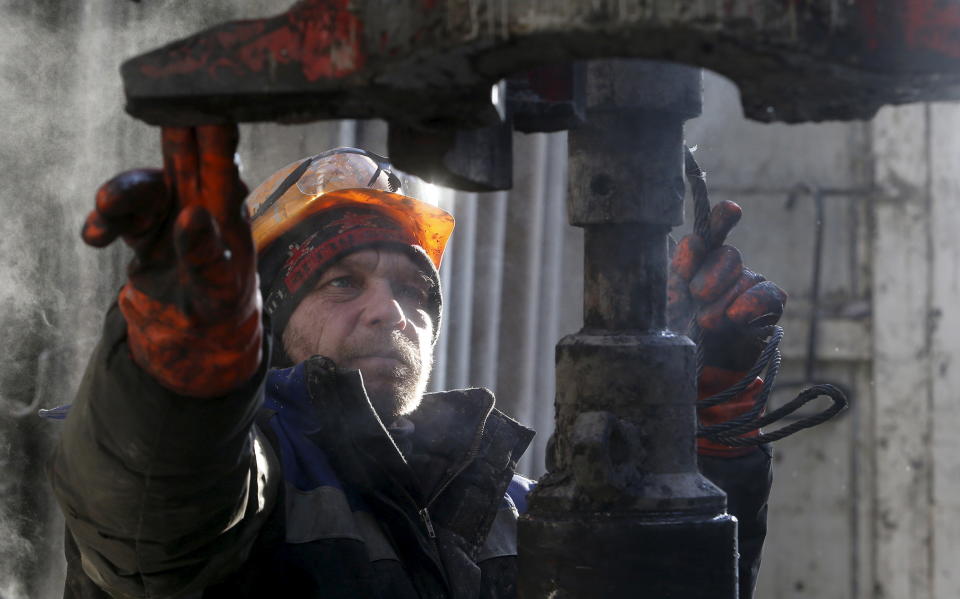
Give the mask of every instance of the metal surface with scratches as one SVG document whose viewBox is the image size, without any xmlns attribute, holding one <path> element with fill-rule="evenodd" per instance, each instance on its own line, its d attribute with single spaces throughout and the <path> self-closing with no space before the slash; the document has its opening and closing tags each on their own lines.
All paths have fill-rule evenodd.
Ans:
<svg viewBox="0 0 960 599">
<path fill-rule="evenodd" d="M 960 98 L 960 5 L 944 0 L 737 0 L 718 2 L 699 0 L 559 0 L 547 3 L 533 0 L 302 0 L 274 18 L 226 23 L 128 61 L 122 68 L 129 113 L 154 124 L 271 120 L 296 122 L 328 118 L 378 117 L 422 129 L 463 128 L 497 124 L 498 115 L 490 103 L 489 85 L 504 77 L 542 65 L 589 58 L 628 57 L 677 61 L 709 68 L 734 80 L 740 88 L 745 113 L 755 120 L 788 122 L 869 118 L 883 104 Z"/>
</svg>

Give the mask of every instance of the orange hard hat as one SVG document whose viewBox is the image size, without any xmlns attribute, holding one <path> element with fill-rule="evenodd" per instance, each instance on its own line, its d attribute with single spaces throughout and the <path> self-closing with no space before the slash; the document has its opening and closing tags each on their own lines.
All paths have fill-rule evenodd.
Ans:
<svg viewBox="0 0 960 599">
<path fill-rule="evenodd" d="M 439 268 L 445 247 L 454 226 L 454 219 L 450 213 L 436 206 L 404 194 L 407 188 L 422 185 L 417 179 L 396 173 L 386 158 L 358 148 L 340 147 L 294 162 L 278 170 L 249 194 L 245 203 L 251 221 L 252 233 L 258 253 L 262 253 L 273 243 L 289 231 L 314 215 L 334 208 L 355 205 L 376 209 L 397 222 L 405 231 L 427 254 L 435 266 Z"/>
</svg>

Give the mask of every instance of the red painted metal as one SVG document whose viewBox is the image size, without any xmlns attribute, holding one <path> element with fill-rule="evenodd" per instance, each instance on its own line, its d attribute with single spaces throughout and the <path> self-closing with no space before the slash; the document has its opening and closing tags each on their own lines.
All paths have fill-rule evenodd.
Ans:
<svg viewBox="0 0 960 599">
<path fill-rule="evenodd" d="M 869 118 L 882 104 L 960 98 L 960 4 L 946 0 L 727 0 L 717 4 L 691 0 L 628 0 L 614 3 L 579 0 L 488 2 L 464 0 L 301 0 L 284 14 L 268 19 L 227 23 L 132 60 L 123 66 L 129 112 L 152 123 L 187 124 L 225 120 L 308 120 L 343 117 L 380 117 L 418 129 L 436 130 L 495 125 L 498 119 L 489 105 L 489 84 L 518 72 L 570 60 L 619 56 L 661 59 L 698 64 L 726 75 L 740 85 L 746 115 L 759 120 L 801 121 L 834 118 Z"/>
<path fill-rule="evenodd" d="M 585 108 L 569 75 L 569 63 L 584 59 L 619 57 L 658 59 L 700 65 L 729 77 L 739 86 L 745 115 L 756 120 L 793 122 L 869 118 L 884 104 L 960 99 L 960 4 L 946 0 L 729 0 L 719 3 L 696 0 L 557 0 L 547 3 L 536 0 L 302 0 L 277 17 L 226 23 L 128 61 L 122 67 L 129 113 L 152 124 L 187 125 L 233 121 L 301 122 L 332 118 L 381 118 L 390 121 L 394 148 L 429 147 L 428 158 L 439 181 L 471 190 L 501 189 L 507 175 L 478 179 L 480 171 L 453 157 L 462 148 L 476 145 L 476 135 L 465 145 L 457 130 L 485 129 L 483 146 L 494 156 L 505 139 L 503 115 L 490 104 L 490 86 L 502 78 L 512 82 L 515 128 L 525 131 L 553 130 L 576 126 Z"/>
<path fill-rule="evenodd" d="M 285 75 L 299 74 L 304 82 L 313 83 L 320 79 L 337 79 L 345 77 L 363 68 L 366 60 L 362 43 L 363 23 L 348 7 L 350 0 L 307 0 L 297 4 L 288 12 L 273 18 L 229 23 L 204 35 L 192 38 L 185 43 L 171 46 L 162 61 L 145 62 L 138 67 L 139 74 L 157 80 L 179 76 L 201 75 L 216 84 L 241 80 L 251 74 L 292 67 Z"/>
<path fill-rule="evenodd" d="M 885 2 L 881 0 L 859 0 L 856 4 L 860 15 L 860 25 L 863 31 L 867 50 L 874 52 L 892 51 L 921 54 L 936 62 L 944 60 L 960 59 L 960 4 L 947 0 L 905 0 L 901 2 Z"/>
</svg>

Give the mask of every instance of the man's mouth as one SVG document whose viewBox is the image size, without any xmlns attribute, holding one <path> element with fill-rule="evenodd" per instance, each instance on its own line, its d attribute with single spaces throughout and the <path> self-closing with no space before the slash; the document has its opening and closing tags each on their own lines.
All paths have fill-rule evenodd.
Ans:
<svg viewBox="0 0 960 599">
<path fill-rule="evenodd" d="M 377 367 L 377 366 L 394 367 L 400 366 L 405 367 L 409 367 L 408 362 L 403 355 L 398 352 L 392 351 L 378 352 L 356 357 L 353 361 L 361 365 Z"/>
</svg>

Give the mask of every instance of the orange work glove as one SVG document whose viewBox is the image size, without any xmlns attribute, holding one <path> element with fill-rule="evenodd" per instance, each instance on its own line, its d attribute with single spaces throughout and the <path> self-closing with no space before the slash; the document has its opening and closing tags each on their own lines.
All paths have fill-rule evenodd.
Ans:
<svg viewBox="0 0 960 599">
<path fill-rule="evenodd" d="M 709 217 L 709 232 L 706 239 L 696 234 L 687 235 L 677 245 L 671 263 L 668 279 L 668 317 L 671 329 L 687 334 L 694 320 L 703 332 L 702 342 L 704 365 L 698 384 L 700 400 L 724 391 L 745 376 L 755 363 L 765 345 L 759 328 L 774 324 L 781 318 L 787 295 L 778 286 L 744 267 L 739 250 L 723 243 L 728 233 L 740 221 L 741 209 L 735 202 L 723 201 L 714 206 Z M 719 424 L 750 411 L 762 382 L 759 378 L 735 399 L 700 411 L 701 423 L 705 425 Z M 718 455 L 740 455 L 745 449 L 726 447 L 705 439 L 698 439 L 698 448 L 703 453 Z M 743 436 L 757 436 L 757 430 Z"/>
<path fill-rule="evenodd" d="M 98 191 L 94 210 L 88 215 L 81 234 L 86 244 L 104 248 L 120 236 L 136 253 L 128 268 L 128 279 L 119 295 L 119 306 L 126 320 L 129 346 L 134 362 L 171 391 L 194 397 L 222 396 L 247 381 L 257 370 L 261 357 L 262 331 L 254 246 L 242 204 L 247 192 L 233 160 L 239 136 L 235 125 L 188 128 L 168 127 L 162 130 L 164 170 L 142 169 L 124 172 L 104 184 Z"/>
</svg>

